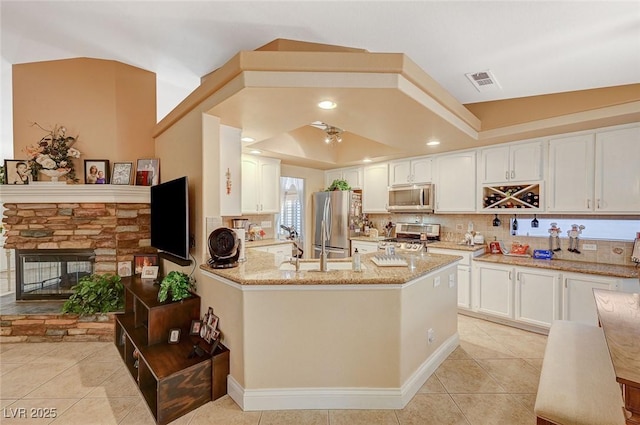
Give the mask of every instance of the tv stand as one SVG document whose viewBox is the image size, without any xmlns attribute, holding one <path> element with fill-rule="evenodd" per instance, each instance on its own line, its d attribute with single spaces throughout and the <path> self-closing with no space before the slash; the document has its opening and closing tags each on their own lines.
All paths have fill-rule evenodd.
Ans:
<svg viewBox="0 0 640 425">
<path fill-rule="evenodd" d="M 219 343 L 211 355 L 199 346 L 205 342 L 198 336 L 189 335 L 191 322 L 200 318 L 200 297 L 194 293 L 190 298 L 175 302 L 167 301 L 162 303 L 157 300 L 158 286 L 137 277 L 122 278 L 125 289 L 125 312 L 116 315 L 115 344 L 121 357 L 139 388 L 157 424 L 164 425 L 208 402 L 226 394 L 227 376 L 229 372 L 229 350 Z M 169 333 L 172 328 L 182 329 L 179 342 L 175 344 L 168 344 Z"/>
</svg>

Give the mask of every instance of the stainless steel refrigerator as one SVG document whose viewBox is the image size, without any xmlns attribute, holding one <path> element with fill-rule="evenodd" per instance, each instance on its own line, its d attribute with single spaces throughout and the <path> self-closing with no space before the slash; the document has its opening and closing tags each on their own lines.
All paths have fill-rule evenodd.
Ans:
<svg viewBox="0 0 640 425">
<path fill-rule="evenodd" d="M 360 192 L 352 191 L 331 191 L 327 192 L 313 192 L 312 206 L 313 210 L 313 258 L 320 258 L 322 236 L 321 231 L 321 222 L 325 220 L 326 250 L 329 258 L 344 258 L 350 256 L 350 241 L 351 231 L 361 213 L 362 201 L 362 196 Z"/>
</svg>

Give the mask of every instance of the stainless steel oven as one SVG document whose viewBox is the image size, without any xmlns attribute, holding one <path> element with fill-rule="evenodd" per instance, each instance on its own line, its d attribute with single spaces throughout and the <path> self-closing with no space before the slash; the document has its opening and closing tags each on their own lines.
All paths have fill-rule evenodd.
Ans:
<svg viewBox="0 0 640 425">
<path fill-rule="evenodd" d="M 394 212 L 433 212 L 434 208 L 434 184 L 422 184 L 420 185 L 400 185 L 388 187 L 388 210 Z"/>
</svg>

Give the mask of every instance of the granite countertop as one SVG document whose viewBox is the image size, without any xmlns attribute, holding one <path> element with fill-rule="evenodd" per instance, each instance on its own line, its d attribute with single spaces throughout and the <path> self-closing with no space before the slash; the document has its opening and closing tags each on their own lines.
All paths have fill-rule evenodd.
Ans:
<svg viewBox="0 0 640 425">
<path fill-rule="evenodd" d="M 376 243 L 383 240 L 387 238 L 386 236 L 371 237 L 369 236 L 354 236 L 349 238 L 352 241 L 356 241 L 367 242 Z"/>
<path fill-rule="evenodd" d="M 431 247 L 441 249 L 445 249 L 465 251 L 475 252 L 476 251 L 485 251 L 487 245 L 483 244 L 479 244 L 473 245 L 462 244 L 455 242 L 441 241 L 431 243 L 427 245 L 427 251 Z"/>
<path fill-rule="evenodd" d="M 404 255 L 410 266 L 394 267 L 379 267 L 374 264 L 371 259 L 377 253 L 364 254 L 360 257 L 364 269 L 360 272 L 354 272 L 350 270 L 332 270 L 327 272 L 278 270 L 283 258 L 270 253 L 252 250 L 247 250 L 247 261 L 234 268 L 224 269 L 214 269 L 205 264 L 199 266 L 203 270 L 225 278 L 242 285 L 315 285 L 368 284 L 403 284 L 453 263 L 457 262 L 462 257 L 454 255 L 426 254 L 428 253 Z M 331 259 L 330 262 L 345 262 L 350 264 L 351 259 Z M 301 260 L 302 264 L 311 260 Z"/>
<path fill-rule="evenodd" d="M 530 257 L 522 257 L 508 256 L 497 254 L 488 254 L 473 258 L 475 261 L 479 261 L 503 264 L 517 266 L 531 267 L 571 272 L 623 278 L 638 278 L 638 268 L 634 266 L 615 265 L 609 264 L 587 262 L 564 260 L 548 260 L 534 259 Z"/>
<path fill-rule="evenodd" d="M 251 241 L 247 241 L 244 243 L 246 243 L 245 247 L 248 248 L 252 248 L 266 246 L 270 246 L 283 244 L 292 243 L 292 241 L 290 240 L 282 240 L 273 238 L 269 238 L 267 239 L 263 239 Z"/>
</svg>

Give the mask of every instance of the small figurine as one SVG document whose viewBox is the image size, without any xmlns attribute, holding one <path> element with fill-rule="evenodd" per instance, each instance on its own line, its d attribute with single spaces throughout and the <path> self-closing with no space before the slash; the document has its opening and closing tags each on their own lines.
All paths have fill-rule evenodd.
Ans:
<svg viewBox="0 0 640 425">
<path fill-rule="evenodd" d="M 569 247 L 568 251 L 578 254 L 582 253 L 578 249 L 578 244 L 579 236 L 586 227 L 583 225 L 571 224 L 571 230 L 567 231 L 569 238 Z"/>
<path fill-rule="evenodd" d="M 561 231 L 561 230 L 558 226 L 557 228 L 557 223 L 553 222 L 555 223 L 550 223 L 551 227 L 548 231 L 550 235 L 549 240 L 550 250 L 555 252 L 560 251 L 561 251 L 560 240 L 559 236 Z"/>
</svg>

